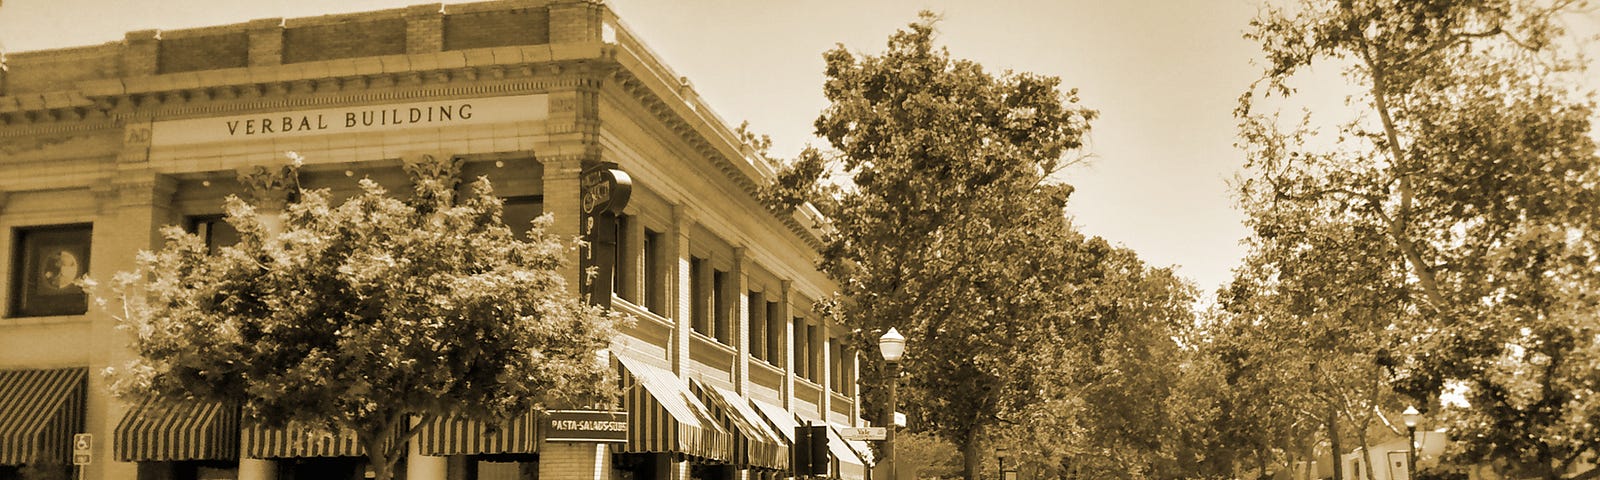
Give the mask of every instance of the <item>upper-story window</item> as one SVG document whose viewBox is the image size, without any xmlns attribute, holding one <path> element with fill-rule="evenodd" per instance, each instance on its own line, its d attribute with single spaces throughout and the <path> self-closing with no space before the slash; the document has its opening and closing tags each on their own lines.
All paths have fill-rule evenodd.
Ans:
<svg viewBox="0 0 1600 480">
<path fill-rule="evenodd" d="M 92 224 L 23 228 L 15 230 L 11 283 L 11 316 L 77 315 L 87 312 L 86 294 L 75 282 L 89 271 Z"/>
<path fill-rule="evenodd" d="M 631 283 L 634 279 L 633 273 L 630 269 L 629 256 L 634 254 L 628 238 L 629 223 L 632 219 L 626 215 L 616 215 L 616 242 L 613 257 L 612 291 L 617 296 L 636 305 L 638 300 Z"/>
<path fill-rule="evenodd" d="M 729 272 L 714 269 L 712 276 L 712 283 L 710 291 L 712 297 L 710 302 L 713 309 L 714 332 L 711 336 L 721 343 L 728 345 L 733 344 L 733 325 L 732 318 L 734 314 L 732 300 L 729 290 L 730 276 Z"/>
<path fill-rule="evenodd" d="M 808 342 L 807 343 L 808 348 L 806 353 L 807 373 L 806 378 L 815 383 L 821 383 L 822 365 L 821 359 L 823 350 L 824 342 L 819 326 L 815 325 L 807 325 L 806 329 Z"/>
<path fill-rule="evenodd" d="M 643 236 L 641 271 L 643 278 L 643 293 L 644 307 L 649 311 L 666 317 L 666 284 L 665 267 L 666 257 L 663 253 L 662 233 L 646 229 Z"/>
<path fill-rule="evenodd" d="M 766 304 L 766 343 L 765 347 L 766 351 L 765 359 L 768 363 L 781 368 L 784 360 L 783 353 L 785 343 L 785 313 L 781 308 L 781 303 L 769 300 Z"/>
<path fill-rule="evenodd" d="M 706 336 L 714 336 L 714 331 L 711 316 L 711 296 L 710 289 L 709 260 L 704 258 L 690 257 L 689 288 L 691 308 L 691 326 L 692 330 Z"/>
<path fill-rule="evenodd" d="M 765 360 L 767 356 L 767 336 L 766 305 L 763 292 L 749 291 L 747 301 L 747 316 L 749 324 L 747 343 L 747 349 L 752 357 L 759 360 Z"/>
<path fill-rule="evenodd" d="M 811 366 L 808 361 L 809 351 L 808 343 L 810 331 L 804 317 L 793 317 L 793 341 L 792 346 L 793 350 L 791 357 L 794 361 L 793 369 L 796 376 L 805 379 L 811 379 L 810 370 Z"/>
</svg>

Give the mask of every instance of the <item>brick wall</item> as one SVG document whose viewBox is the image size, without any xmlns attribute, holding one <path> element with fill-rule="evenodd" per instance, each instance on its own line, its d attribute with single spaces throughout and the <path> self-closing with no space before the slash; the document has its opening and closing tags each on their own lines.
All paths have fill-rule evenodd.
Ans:
<svg viewBox="0 0 1600 480">
<path fill-rule="evenodd" d="M 521 10 L 448 14 L 443 19 L 444 50 L 454 50 L 515 45 L 535 45 L 549 43 L 549 11 L 546 7 Z"/>
<path fill-rule="evenodd" d="M 284 64 L 292 63 L 406 53 L 406 26 L 403 17 L 372 20 L 292 27 L 284 30 L 282 60 Z"/>
<path fill-rule="evenodd" d="M 163 73 L 172 73 L 215 69 L 245 67 L 248 63 L 249 37 L 245 31 L 220 34 L 172 38 L 165 38 L 160 41 L 158 53 L 158 72 Z"/>
<path fill-rule="evenodd" d="M 71 89 L 74 82 L 93 79 L 114 78 L 120 75 L 118 66 L 121 60 L 121 51 L 118 45 L 112 44 L 102 46 L 7 54 L 8 71 L 5 76 L 5 91 L 0 93 L 10 95 L 14 94 Z"/>
</svg>

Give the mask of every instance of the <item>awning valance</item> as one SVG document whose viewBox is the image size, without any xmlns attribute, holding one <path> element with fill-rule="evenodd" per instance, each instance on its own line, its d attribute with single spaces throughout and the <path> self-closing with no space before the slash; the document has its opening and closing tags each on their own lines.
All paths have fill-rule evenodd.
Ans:
<svg viewBox="0 0 1600 480">
<path fill-rule="evenodd" d="M 355 432 L 348 430 L 341 430 L 335 433 L 317 433 L 311 429 L 293 426 L 279 429 L 247 424 L 242 430 L 242 456 L 248 458 L 285 458 L 365 456 L 367 451 Z M 399 432 L 396 432 L 395 438 L 399 438 Z"/>
<path fill-rule="evenodd" d="M 163 406 L 153 401 L 145 401 L 127 413 L 119 423 L 114 433 L 114 449 L 117 460 L 127 462 L 146 461 L 219 460 L 237 460 L 239 449 L 239 409 L 235 406 L 228 406 L 221 403 L 189 401 Z"/>
<path fill-rule="evenodd" d="M 691 388 L 698 397 L 705 402 L 718 422 L 733 435 L 733 455 L 735 463 L 746 466 L 779 470 L 787 469 L 789 462 L 789 449 L 776 433 L 766 426 L 766 422 L 749 405 L 748 401 L 731 391 L 691 380 Z"/>
<path fill-rule="evenodd" d="M 731 462 L 731 436 L 714 422 L 709 409 L 691 394 L 685 382 L 670 372 L 641 361 L 614 354 L 619 369 L 624 407 L 629 413 L 628 442 L 620 446 L 619 451 L 627 453 L 675 453 L 723 462 Z"/>
<path fill-rule="evenodd" d="M 425 455 L 521 454 L 538 452 L 539 442 L 539 416 L 537 412 L 531 411 L 500 425 L 497 431 L 490 433 L 486 423 L 458 417 L 440 417 L 423 426 L 415 439 L 420 452 Z"/>
<path fill-rule="evenodd" d="M 66 368 L 68 369 L 0 371 L 0 465 L 18 465 L 43 461 L 70 462 L 71 441 L 74 434 L 83 432 L 85 395 L 87 368 Z"/>
</svg>

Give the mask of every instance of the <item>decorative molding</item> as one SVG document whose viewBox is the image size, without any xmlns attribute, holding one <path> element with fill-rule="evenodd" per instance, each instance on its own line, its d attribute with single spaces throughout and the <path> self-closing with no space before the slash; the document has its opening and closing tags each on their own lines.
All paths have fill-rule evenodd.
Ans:
<svg viewBox="0 0 1600 480">
<path fill-rule="evenodd" d="M 290 201 L 294 200 L 300 187 L 298 173 L 301 164 L 297 161 L 280 167 L 257 166 L 240 168 L 237 177 L 244 190 L 244 195 L 249 202 L 261 208 L 272 210 L 280 210 Z"/>
</svg>

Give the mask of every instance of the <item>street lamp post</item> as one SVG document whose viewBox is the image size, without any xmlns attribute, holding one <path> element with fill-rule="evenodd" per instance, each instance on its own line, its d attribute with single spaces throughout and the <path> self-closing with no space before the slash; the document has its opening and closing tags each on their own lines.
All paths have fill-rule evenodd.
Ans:
<svg viewBox="0 0 1600 480">
<path fill-rule="evenodd" d="M 905 351 L 905 339 L 896 329 L 892 328 L 879 339 L 880 351 L 889 368 L 888 383 L 888 398 L 885 416 L 886 434 L 884 449 L 888 462 L 888 476 L 890 480 L 898 480 L 896 464 L 895 445 L 896 428 L 895 417 L 897 402 L 896 396 L 899 373 L 899 363 Z"/>
<path fill-rule="evenodd" d="M 1416 470 L 1416 427 L 1420 421 L 1422 414 L 1413 406 L 1410 406 L 1403 412 L 1402 417 L 1408 433 L 1408 478 L 1415 478 L 1414 473 Z"/>
<path fill-rule="evenodd" d="M 1004 447 L 996 448 L 996 456 L 998 461 L 999 471 L 999 478 L 1002 480 L 1006 480 L 1006 472 L 1005 463 L 1008 452 Z"/>
</svg>

